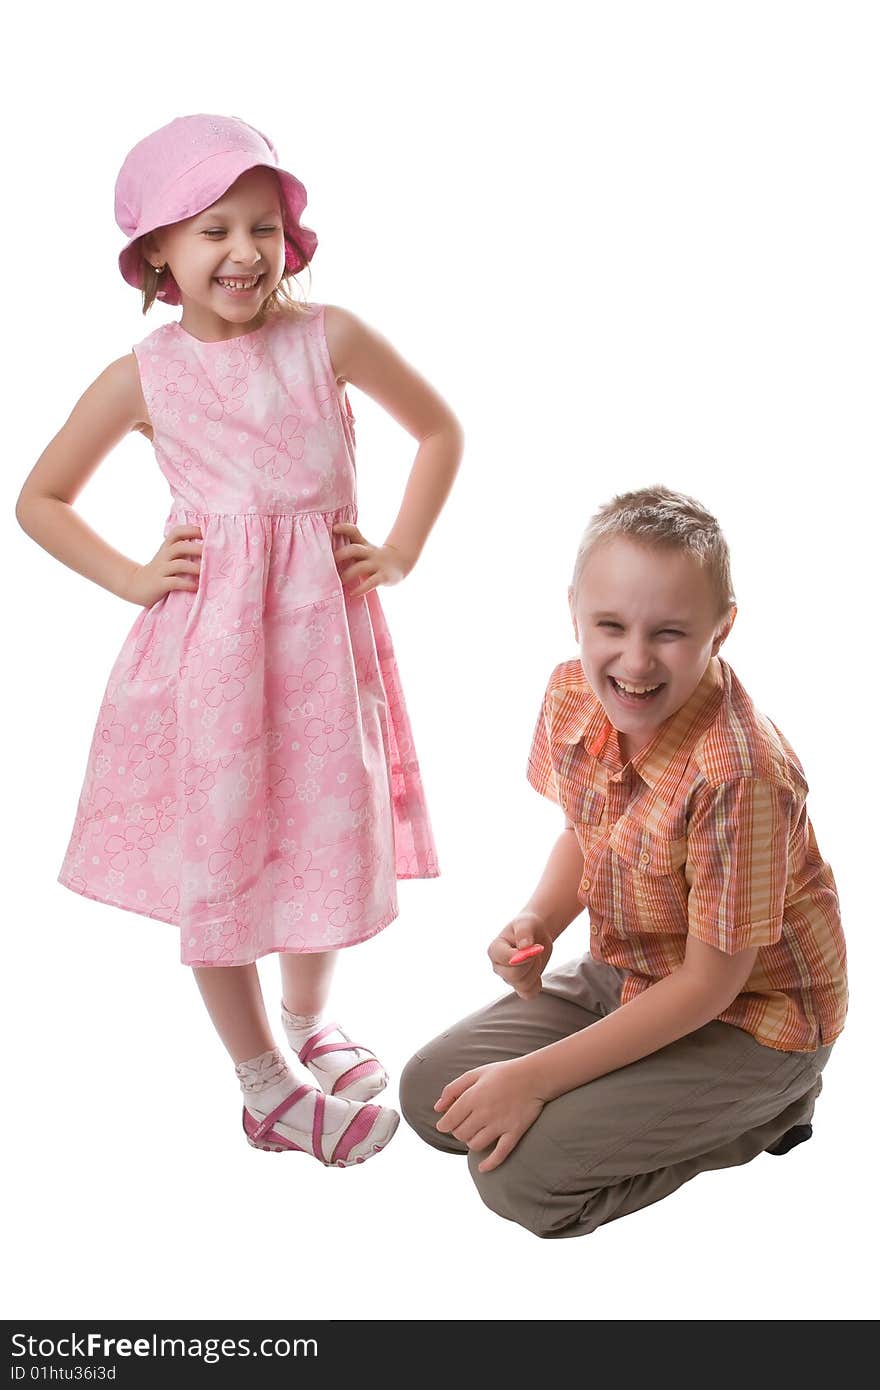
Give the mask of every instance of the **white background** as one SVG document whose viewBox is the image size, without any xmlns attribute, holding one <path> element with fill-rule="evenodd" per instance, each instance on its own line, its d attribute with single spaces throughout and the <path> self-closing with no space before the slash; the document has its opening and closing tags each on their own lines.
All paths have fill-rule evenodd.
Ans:
<svg viewBox="0 0 880 1390">
<path fill-rule="evenodd" d="M 876 7 L 858 3 L 521 3 L 150 4 L 13 12 L 3 181 L 5 681 L 4 1021 L 7 1317 L 840 1319 L 869 1317 L 876 1237 L 876 615 L 875 610 L 878 264 Z M 740 616 L 725 653 L 759 705 L 788 735 L 806 768 L 818 842 L 837 873 L 851 955 L 852 1017 L 829 1065 L 813 1142 L 786 1157 L 700 1177 L 663 1203 L 580 1240 L 542 1242 L 482 1207 L 461 1161 L 434 1153 L 403 1126 L 388 1152 L 356 1171 L 327 1171 L 305 1157 L 259 1155 L 243 1143 L 236 1082 L 167 926 L 78 898 L 56 884 L 105 680 L 136 610 L 56 564 L 17 528 L 12 515 L 19 484 L 91 379 L 172 312 L 140 316 L 138 296 L 117 275 L 112 182 L 129 146 L 178 113 L 238 114 L 268 133 L 310 192 L 307 219 L 320 235 L 310 296 L 349 307 L 385 333 L 452 403 L 467 429 L 467 453 L 458 484 L 416 573 L 386 598 L 430 801 L 444 877 L 402 886 L 400 920 L 342 960 L 332 1010 L 398 1074 L 416 1046 L 498 992 L 484 946 L 529 894 L 559 822 L 525 783 L 524 762 L 547 673 L 574 652 L 564 595 L 577 538 L 594 508 L 614 492 L 659 481 L 696 495 L 721 518 L 732 547 Z M 80 497 L 82 515 L 127 555 L 147 560 L 159 545 L 169 497 L 147 441 L 135 435 L 112 454 Z M 380 540 L 395 513 L 413 451 L 410 439 L 357 393 L 362 528 Z M 278 982 L 272 958 L 261 967 L 273 1016 Z M 582 921 L 563 938 L 561 958 L 583 947 Z"/>
</svg>

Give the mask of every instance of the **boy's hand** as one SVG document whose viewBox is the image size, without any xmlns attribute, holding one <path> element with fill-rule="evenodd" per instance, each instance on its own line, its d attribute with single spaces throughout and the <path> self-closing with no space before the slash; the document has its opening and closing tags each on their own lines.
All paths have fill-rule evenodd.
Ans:
<svg viewBox="0 0 880 1390">
<path fill-rule="evenodd" d="M 541 992 L 541 977 L 549 962 L 554 941 L 538 914 L 524 911 L 514 918 L 490 944 L 488 952 L 494 971 L 524 999 L 536 997 Z M 516 951 L 537 943 L 544 947 L 542 953 L 517 965 L 508 964 L 511 957 Z"/>
<path fill-rule="evenodd" d="M 193 592 L 197 589 L 203 543 L 200 527 L 181 525 L 172 529 L 151 561 L 134 569 L 122 597 L 148 608 L 172 590 L 179 589 Z"/>
<path fill-rule="evenodd" d="M 352 597 L 363 595 L 383 584 L 394 584 L 404 578 L 412 567 L 401 551 L 390 545 L 376 546 L 366 541 L 358 527 L 352 523 L 338 523 L 333 526 L 333 534 L 347 538 L 348 543 L 335 549 L 334 557 L 344 586 L 357 585 L 349 590 Z"/>
<path fill-rule="evenodd" d="M 434 1108 L 443 1113 L 436 1125 L 438 1131 L 452 1134 L 472 1150 L 482 1150 L 494 1144 L 492 1152 L 478 1164 L 479 1172 L 488 1172 L 499 1166 L 513 1150 L 523 1135 L 539 1116 L 546 1102 L 533 1090 L 527 1057 L 492 1063 L 467 1072 L 445 1086 Z"/>
</svg>

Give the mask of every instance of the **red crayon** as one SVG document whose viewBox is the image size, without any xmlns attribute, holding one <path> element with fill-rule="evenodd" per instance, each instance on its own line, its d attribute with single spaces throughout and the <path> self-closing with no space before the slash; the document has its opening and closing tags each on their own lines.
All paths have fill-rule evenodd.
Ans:
<svg viewBox="0 0 880 1390">
<path fill-rule="evenodd" d="M 534 957 L 540 954 L 544 948 L 539 943 L 519 949 L 513 953 L 508 963 L 510 965 L 516 965 Z"/>
</svg>

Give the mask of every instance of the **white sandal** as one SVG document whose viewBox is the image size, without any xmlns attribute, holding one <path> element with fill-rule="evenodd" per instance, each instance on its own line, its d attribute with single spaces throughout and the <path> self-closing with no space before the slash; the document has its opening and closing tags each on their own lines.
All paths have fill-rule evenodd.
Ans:
<svg viewBox="0 0 880 1390">
<path fill-rule="evenodd" d="M 369 1048 L 352 1042 L 336 1023 L 329 1023 L 314 1032 L 301 1049 L 297 1049 L 292 1038 L 288 1010 L 282 1006 L 282 1022 L 290 1044 L 301 1062 L 308 1068 L 325 1093 L 351 1100 L 369 1101 L 384 1089 L 389 1079 L 385 1069 Z M 332 1053 L 352 1053 L 351 1060 L 341 1065 L 326 1062 Z M 334 1040 L 325 1042 L 332 1034 Z"/>
</svg>

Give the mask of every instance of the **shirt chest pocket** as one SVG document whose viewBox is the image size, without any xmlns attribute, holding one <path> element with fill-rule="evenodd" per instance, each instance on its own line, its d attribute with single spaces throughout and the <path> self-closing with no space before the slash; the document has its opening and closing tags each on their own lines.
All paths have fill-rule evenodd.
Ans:
<svg viewBox="0 0 880 1390">
<path fill-rule="evenodd" d="M 641 824 L 624 816 L 615 825 L 608 839 L 605 859 L 589 897 L 590 905 L 615 924 L 615 928 L 623 934 L 686 934 L 688 889 L 684 871 L 687 854 L 687 837 L 671 839 L 650 832 Z"/>
<path fill-rule="evenodd" d="M 565 786 L 560 799 L 560 803 L 567 818 L 584 838 L 588 840 L 599 834 L 604 813 L 606 800 L 605 795 L 589 788 L 570 786 Z"/>
</svg>

